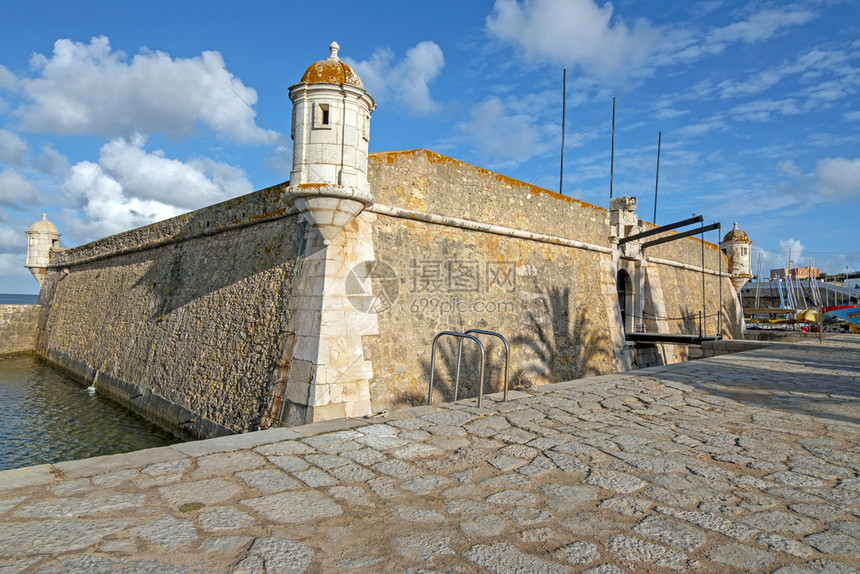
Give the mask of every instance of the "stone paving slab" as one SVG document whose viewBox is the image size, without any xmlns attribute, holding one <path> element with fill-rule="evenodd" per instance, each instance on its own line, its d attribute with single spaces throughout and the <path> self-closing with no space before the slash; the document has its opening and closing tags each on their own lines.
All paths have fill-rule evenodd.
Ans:
<svg viewBox="0 0 860 574">
<path fill-rule="evenodd" d="M 325 572 L 703 572 L 845 573 L 860 570 L 860 338 L 845 334 L 818 343 L 784 344 L 682 364 L 566 382 L 511 394 L 506 404 L 499 395 L 487 395 L 480 410 L 473 400 L 403 410 L 372 419 L 349 419 L 213 439 L 134 453 L 0 472 L 0 572 L 222 572 L 226 573 Z"/>
</svg>

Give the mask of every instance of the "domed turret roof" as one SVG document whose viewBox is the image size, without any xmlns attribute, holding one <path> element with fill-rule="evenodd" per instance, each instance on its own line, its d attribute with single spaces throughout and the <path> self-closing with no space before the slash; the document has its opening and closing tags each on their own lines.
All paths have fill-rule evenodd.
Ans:
<svg viewBox="0 0 860 574">
<path fill-rule="evenodd" d="M 317 84 L 324 83 L 336 85 L 340 85 L 349 84 L 364 89 L 364 85 L 358 75 L 346 64 L 340 61 L 337 55 L 340 46 L 335 42 L 332 42 L 329 47 L 331 51 L 331 55 L 327 59 L 316 62 L 307 68 L 299 83 L 312 84 Z"/>
<path fill-rule="evenodd" d="M 751 242 L 747 234 L 738 228 L 737 222 L 735 222 L 732 230 L 727 233 L 724 238 L 723 242 L 735 241 L 736 242 L 744 242 L 751 243 Z"/>
<path fill-rule="evenodd" d="M 43 212 L 41 220 L 34 223 L 28 228 L 28 233 L 48 233 L 59 234 L 56 226 L 52 223 L 47 220 L 45 212 L 44 214 Z"/>
</svg>

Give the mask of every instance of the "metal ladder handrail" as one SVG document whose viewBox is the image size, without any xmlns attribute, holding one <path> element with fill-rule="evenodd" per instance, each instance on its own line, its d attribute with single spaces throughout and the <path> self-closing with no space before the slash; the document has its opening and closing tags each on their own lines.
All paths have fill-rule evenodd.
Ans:
<svg viewBox="0 0 860 574">
<path fill-rule="evenodd" d="M 503 343 L 505 347 L 505 365 L 504 376 L 503 397 L 503 401 L 507 403 L 508 397 L 508 373 L 509 363 L 510 347 L 506 338 L 499 333 L 480 329 L 471 329 L 464 331 L 464 334 L 476 333 L 493 336 L 499 338 Z M 456 392 L 455 394 L 455 401 L 456 399 Z"/>
<path fill-rule="evenodd" d="M 481 362 L 479 374 L 479 390 L 477 406 L 481 407 L 482 403 L 483 387 L 484 380 L 485 350 L 483 343 L 476 337 L 472 335 L 450 331 L 442 331 L 435 336 L 432 344 L 431 351 L 430 378 L 427 404 L 432 405 L 432 396 L 435 371 L 435 362 L 436 344 L 439 338 L 446 335 L 453 336 L 458 338 L 458 352 L 457 369 L 455 379 L 455 401 L 458 392 L 463 339 L 469 339 L 475 341 L 478 345 L 481 352 Z"/>
</svg>

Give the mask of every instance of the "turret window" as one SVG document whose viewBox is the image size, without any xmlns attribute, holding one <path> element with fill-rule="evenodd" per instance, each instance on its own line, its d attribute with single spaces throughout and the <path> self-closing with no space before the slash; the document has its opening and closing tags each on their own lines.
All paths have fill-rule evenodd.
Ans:
<svg viewBox="0 0 860 574">
<path fill-rule="evenodd" d="M 330 105 L 325 103 L 317 103 L 314 109 L 313 125 L 314 129 L 330 129 L 333 122 L 332 114 L 333 110 L 330 109 Z"/>
</svg>

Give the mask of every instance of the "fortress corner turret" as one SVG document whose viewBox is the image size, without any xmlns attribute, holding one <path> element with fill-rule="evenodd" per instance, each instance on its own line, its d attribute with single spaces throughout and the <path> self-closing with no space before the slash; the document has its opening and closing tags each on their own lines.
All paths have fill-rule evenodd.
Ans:
<svg viewBox="0 0 860 574">
<path fill-rule="evenodd" d="M 752 278 L 751 269 L 751 259 L 750 248 L 751 242 L 747 234 L 738 228 L 737 222 L 735 222 L 732 230 L 727 233 L 720 244 L 720 248 L 729 260 L 729 271 L 732 277 L 730 280 L 739 294 L 744 284 Z"/>
<path fill-rule="evenodd" d="M 25 266 L 29 269 L 40 285 L 44 284 L 48 264 L 50 263 L 50 252 L 52 248 L 58 247 L 60 234 L 56 226 L 47 220 L 44 212 L 41 220 L 32 224 L 26 232 L 28 237 L 26 261 Z"/>
<path fill-rule="evenodd" d="M 299 82 L 290 87 L 289 96 L 293 104 L 291 134 L 294 144 L 293 162 L 287 201 L 298 209 L 309 223 L 319 229 L 325 244 L 329 245 L 352 219 L 373 201 L 367 177 L 367 164 L 370 116 L 375 107 L 374 101 L 355 72 L 338 58 L 339 45 L 332 41 L 329 58 L 314 63 L 307 69 Z"/>
</svg>

